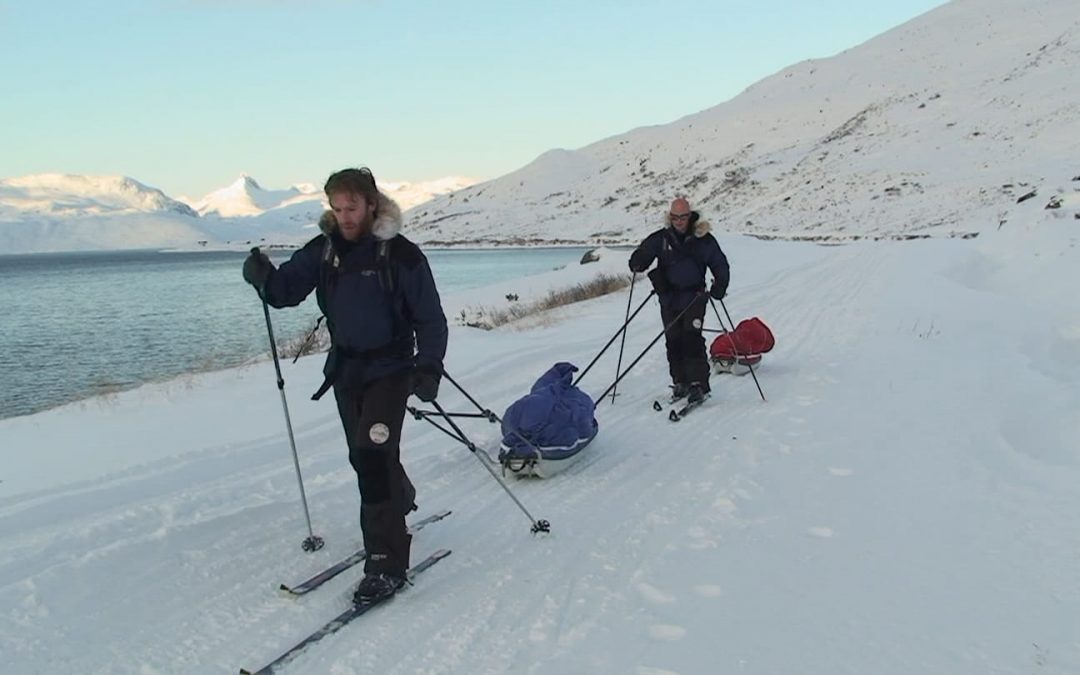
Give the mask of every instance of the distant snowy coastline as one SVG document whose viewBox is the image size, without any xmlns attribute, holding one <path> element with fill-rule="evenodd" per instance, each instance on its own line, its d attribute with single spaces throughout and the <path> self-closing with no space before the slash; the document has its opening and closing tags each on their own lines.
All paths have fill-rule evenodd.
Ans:
<svg viewBox="0 0 1080 675">
<path fill-rule="evenodd" d="M 228 186 L 189 203 L 168 197 L 164 192 L 128 177 L 57 174 L 42 174 L 0 180 L 0 251 L 7 253 L 145 249 L 194 250 L 230 250 L 265 242 L 266 247 L 277 248 L 300 244 L 317 234 L 317 221 L 328 206 L 321 190 L 309 185 L 299 185 L 280 190 L 263 188 L 253 177 L 244 174 Z M 476 182 L 470 178 L 450 177 L 422 183 L 386 182 L 380 187 L 406 209 L 448 190 L 458 189 Z"/>
</svg>

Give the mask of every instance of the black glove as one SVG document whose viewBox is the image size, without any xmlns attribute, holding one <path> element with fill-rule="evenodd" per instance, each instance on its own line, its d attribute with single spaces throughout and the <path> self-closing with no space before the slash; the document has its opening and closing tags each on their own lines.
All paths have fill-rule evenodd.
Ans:
<svg viewBox="0 0 1080 675">
<path fill-rule="evenodd" d="M 721 300 L 725 297 L 727 288 L 726 284 L 721 285 L 718 281 L 714 281 L 709 292 L 711 297 L 717 300 Z"/>
<path fill-rule="evenodd" d="M 429 367 L 422 366 L 415 369 L 412 376 L 412 394 L 424 402 L 430 402 L 436 399 L 441 378 L 441 373 Z"/>
<path fill-rule="evenodd" d="M 266 255 L 254 249 L 244 262 L 243 269 L 243 277 L 245 281 L 261 291 L 267 280 L 274 268 L 272 263 Z"/>
<path fill-rule="evenodd" d="M 664 270 L 658 267 L 649 272 L 647 275 L 651 282 L 656 293 L 662 295 L 671 291 L 671 286 L 665 274 Z"/>
</svg>

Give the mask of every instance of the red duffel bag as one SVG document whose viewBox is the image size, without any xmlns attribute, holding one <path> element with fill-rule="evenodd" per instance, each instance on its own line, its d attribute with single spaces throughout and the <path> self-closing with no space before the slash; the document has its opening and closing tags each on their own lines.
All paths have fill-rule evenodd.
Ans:
<svg viewBox="0 0 1080 675">
<path fill-rule="evenodd" d="M 757 365 L 761 360 L 763 354 L 771 350 L 775 344 L 775 338 L 769 327 L 756 316 L 739 322 L 734 331 L 723 333 L 716 337 L 710 346 L 709 352 L 710 360 L 717 372 L 733 372 L 737 369 L 741 372 L 747 372 L 750 366 Z"/>
</svg>

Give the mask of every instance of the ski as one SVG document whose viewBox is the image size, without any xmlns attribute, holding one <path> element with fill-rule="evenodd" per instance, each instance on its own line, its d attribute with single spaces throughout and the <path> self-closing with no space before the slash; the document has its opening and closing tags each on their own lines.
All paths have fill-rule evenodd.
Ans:
<svg viewBox="0 0 1080 675">
<path fill-rule="evenodd" d="M 259 670 L 251 671 L 244 669 L 240 670 L 241 675 L 267 675 L 276 672 L 278 668 L 290 661 L 310 645 L 335 632 L 353 620 L 395 596 L 391 595 L 382 599 L 368 603 L 355 604 L 305 638 L 269 664 Z M 442 559 L 450 555 L 451 551 L 447 549 L 440 549 L 410 569 L 407 574 L 410 581 L 417 575 L 429 568 Z"/>
<path fill-rule="evenodd" d="M 318 573 L 312 577 L 294 586 L 280 585 L 279 590 L 291 596 L 301 596 L 316 589 L 342 572 L 365 560 L 367 551 L 361 549 L 341 561 Z M 451 514 L 451 510 L 444 510 L 422 519 L 409 526 L 410 533 L 414 533 L 422 529 L 427 525 L 443 519 Z"/>
<path fill-rule="evenodd" d="M 662 411 L 667 407 L 671 406 L 680 401 L 685 399 L 686 395 L 681 396 L 670 396 L 664 402 L 657 398 L 653 402 L 653 409 L 658 412 Z"/>
<path fill-rule="evenodd" d="M 686 403 L 680 408 L 671 410 L 669 414 L 669 420 L 673 422 L 679 421 L 710 398 L 710 394 L 706 393 L 700 400 Z"/>
</svg>

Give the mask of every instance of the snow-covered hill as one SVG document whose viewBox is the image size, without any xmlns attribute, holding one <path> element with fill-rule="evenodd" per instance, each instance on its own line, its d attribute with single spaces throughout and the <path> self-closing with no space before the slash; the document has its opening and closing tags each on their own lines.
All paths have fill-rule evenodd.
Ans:
<svg viewBox="0 0 1080 675">
<path fill-rule="evenodd" d="M 281 190 L 264 189 L 253 177 L 242 175 L 229 185 L 196 200 L 181 201 L 169 198 L 161 191 L 127 177 L 45 174 L 0 180 L 0 250 L 9 253 L 146 248 L 246 247 L 252 244 L 289 246 L 299 244 L 317 233 L 316 223 L 327 206 L 322 190 L 312 185 L 300 185 Z M 380 187 L 407 208 L 445 192 L 475 183 L 468 178 L 450 177 L 427 182 L 387 182 Z"/>
<path fill-rule="evenodd" d="M 243 173 L 238 179 L 228 186 L 214 191 L 191 204 L 201 215 L 216 215 L 222 217 L 253 216 L 300 201 L 319 201 L 322 197 L 321 192 L 309 185 L 306 191 L 296 186 L 281 190 L 268 190 L 261 187 L 255 179 Z"/>
<path fill-rule="evenodd" d="M 190 206 L 168 197 L 160 190 L 145 185 L 128 177 L 112 176 L 93 176 L 62 174 L 39 174 L 16 178 L 0 179 L 0 214 L 25 213 L 36 213 L 53 216 L 94 216 L 142 212 L 167 212 L 193 217 L 197 215 Z"/>
<path fill-rule="evenodd" d="M 328 206 L 321 188 L 311 184 L 297 185 L 284 190 L 269 190 L 262 187 L 250 176 L 243 174 L 228 186 L 212 192 L 200 199 L 189 201 L 202 216 L 214 215 L 226 217 L 259 216 L 276 209 L 282 209 L 302 203 L 313 212 L 320 212 Z M 467 187 L 476 183 L 475 179 L 460 177 L 444 177 L 433 181 L 415 182 L 379 181 L 379 188 L 397 201 L 404 210 L 427 201 L 434 197 Z"/>
<path fill-rule="evenodd" d="M 265 190 L 251 177 L 244 175 L 232 184 L 197 201 L 197 207 L 204 218 L 202 228 L 216 241 L 231 245 L 247 245 L 251 243 L 286 245 L 302 243 L 317 233 L 317 222 L 328 205 L 322 189 L 312 185 L 292 187 L 286 190 Z M 396 200 L 403 209 L 427 201 L 433 197 L 475 183 L 470 178 L 448 177 L 428 182 L 379 182 L 379 188 Z"/>
<path fill-rule="evenodd" d="M 456 176 L 450 176 L 429 181 L 409 182 L 392 181 L 388 182 L 379 182 L 379 188 L 390 196 L 405 210 L 427 202 L 436 197 L 454 192 L 476 184 L 477 180 L 472 178 Z"/>
<path fill-rule="evenodd" d="M 961 236 L 996 229 L 1010 214 L 1019 199 L 1032 192 L 1043 205 L 1076 189 L 1068 178 L 1080 175 L 1080 34 L 1080 17 L 1074 0 L 957 0 L 832 58 L 801 62 L 753 85 L 735 99 L 669 124 L 638 129 L 576 150 L 551 150 L 516 172 L 434 200 L 410 212 L 414 236 L 426 241 L 499 240 L 515 237 L 525 241 L 635 241 L 657 224 L 674 194 L 684 194 L 722 229 L 761 236 L 840 240 L 866 237 Z M 1066 175 L 1049 170 L 1071 165 Z M 693 57 L 704 67 L 708 54 Z"/>
<path fill-rule="evenodd" d="M 1080 173 L 1080 89 L 1073 75 L 1080 66 L 1080 19 L 1071 0 L 956 0 L 835 57 L 799 63 L 755 84 L 734 99 L 668 124 L 637 129 L 575 150 L 552 149 L 515 172 L 477 185 L 461 178 L 414 185 L 380 181 L 407 209 L 407 232 L 417 240 L 432 243 L 630 243 L 658 224 L 673 195 L 684 194 L 722 230 L 759 236 L 834 241 L 880 238 L 975 236 L 1006 224 L 1020 200 L 1067 205 Z M 243 175 L 235 183 L 196 202 L 206 221 L 199 233 L 185 232 L 191 221 L 157 222 L 137 240 L 199 238 L 223 242 L 294 243 L 309 235 L 324 204 L 317 188 L 263 189 Z M 20 237 L 74 242 L 68 248 L 101 247 L 77 237 L 52 236 L 66 225 L 60 215 L 83 198 L 32 201 L 0 190 L 0 241 L 11 250 L 33 250 Z"/>
<path fill-rule="evenodd" d="M 168 197 L 161 191 L 127 177 L 54 174 L 42 174 L 0 180 L 0 251 L 8 253 L 139 248 L 181 246 L 191 247 L 208 238 L 199 221 L 198 214 L 188 205 Z"/>
</svg>

